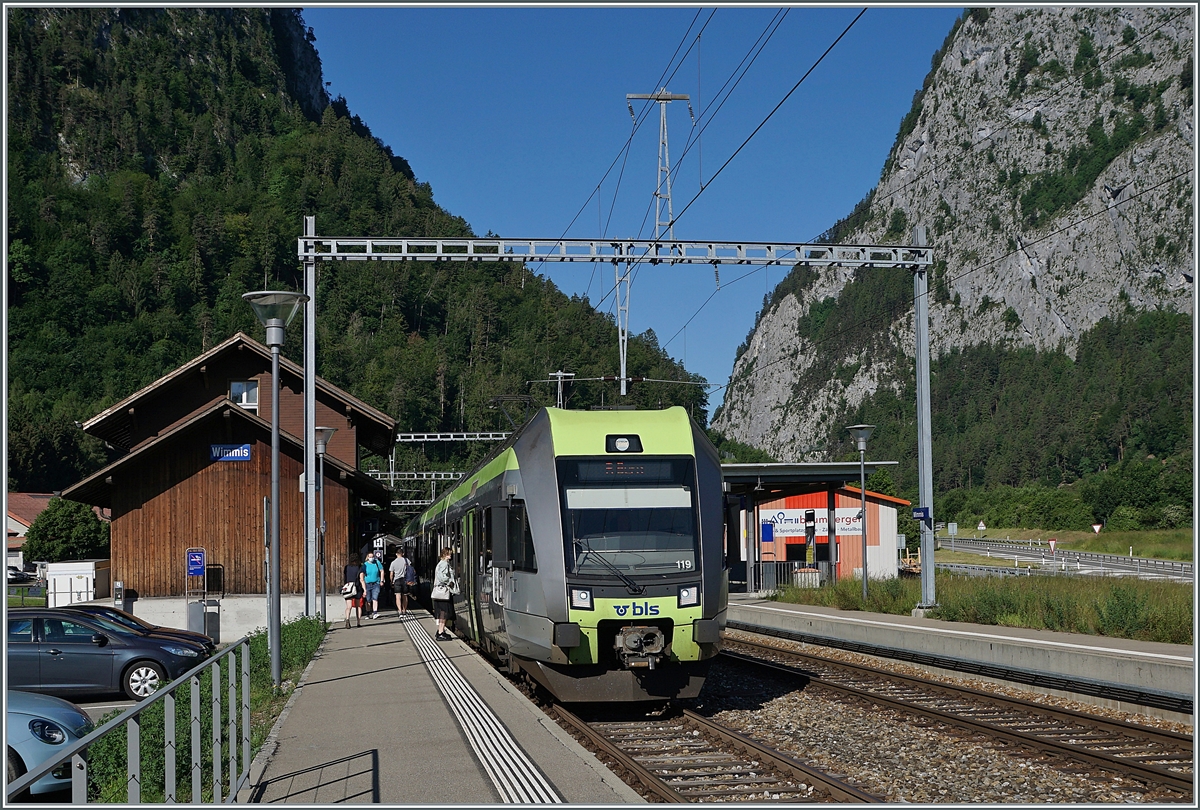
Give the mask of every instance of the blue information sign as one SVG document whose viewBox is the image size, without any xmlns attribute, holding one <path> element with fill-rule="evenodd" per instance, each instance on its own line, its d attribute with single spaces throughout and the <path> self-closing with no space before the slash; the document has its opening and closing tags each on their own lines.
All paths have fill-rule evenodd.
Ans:
<svg viewBox="0 0 1200 810">
<path fill-rule="evenodd" d="M 205 575 L 205 549 L 188 549 L 186 553 L 187 565 L 187 576 L 201 576 Z"/>
<path fill-rule="evenodd" d="M 251 459 L 251 445 L 247 443 L 238 445 L 230 444 L 214 444 L 210 445 L 210 461 L 247 461 Z"/>
<path fill-rule="evenodd" d="M 930 516 L 930 511 L 928 507 L 914 507 L 912 513 L 914 520 L 929 520 Z"/>
</svg>

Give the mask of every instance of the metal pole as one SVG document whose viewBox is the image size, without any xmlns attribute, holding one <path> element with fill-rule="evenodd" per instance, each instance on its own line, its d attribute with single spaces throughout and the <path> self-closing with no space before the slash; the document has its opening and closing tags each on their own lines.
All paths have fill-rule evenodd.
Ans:
<svg viewBox="0 0 1200 810">
<path fill-rule="evenodd" d="M 270 551 L 270 588 L 268 612 L 268 629 L 270 640 L 270 660 L 273 685 L 277 689 L 281 686 L 280 599 L 281 584 L 280 579 L 280 560 L 279 493 L 280 489 L 279 456 L 279 345 L 282 341 L 271 341 L 272 360 L 271 427 L 271 490 L 270 523 L 271 542 Z M 279 333 L 283 331 L 280 321 Z"/>
<path fill-rule="evenodd" d="M 862 546 L 862 597 L 865 605 L 868 599 L 867 568 L 867 502 L 865 484 L 865 450 L 860 448 L 860 487 L 862 513 L 861 518 Z"/>
<path fill-rule="evenodd" d="M 316 501 L 315 412 L 316 268 L 314 243 L 306 240 L 304 266 L 303 271 L 306 295 L 304 325 L 304 454 L 305 493 L 305 562 L 304 569 L 305 591 L 305 616 L 314 616 L 316 593 L 317 528 L 316 523 Z M 305 216 L 304 221 L 304 237 L 315 237 L 315 216 Z"/>
<path fill-rule="evenodd" d="M 921 522 L 921 599 L 917 609 L 936 607 L 934 550 L 935 540 L 933 535 L 934 515 L 932 500 L 932 481 L 929 334 L 928 279 L 924 267 L 914 270 L 914 322 L 916 343 L 915 371 L 917 399 L 919 502 L 927 511 L 927 519 Z M 914 246 L 926 246 L 926 232 L 924 226 L 914 228 Z"/>
<path fill-rule="evenodd" d="M 325 536 L 326 532 L 324 486 L 324 452 L 319 457 L 320 519 L 320 530 L 318 556 L 319 560 L 320 592 L 320 607 L 319 611 L 322 621 L 326 621 L 326 614 L 327 604 L 326 600 L 325 549 Z"/>
</svg>

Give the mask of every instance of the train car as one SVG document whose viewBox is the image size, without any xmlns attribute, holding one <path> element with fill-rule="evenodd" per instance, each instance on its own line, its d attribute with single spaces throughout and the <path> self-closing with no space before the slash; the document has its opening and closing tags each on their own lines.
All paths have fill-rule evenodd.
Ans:
<svg viewBox="0 0 1200 810">
<path fill-rule="evenodd" d="M 419 571 L 431 577 L 440 548 L 450 546 L 461 591 L 455 598 L 454 631 L 485 653 L 533 679 L 562 702 L 661 701 L 697 696 L 720 642 L 728 601 L 721 467 L 716 449 L 682 407 L 659 410 L 576 411 L 542 408 L 504 443 L 408 526 L 408 534 L 416 541 Z"/>
</svg>

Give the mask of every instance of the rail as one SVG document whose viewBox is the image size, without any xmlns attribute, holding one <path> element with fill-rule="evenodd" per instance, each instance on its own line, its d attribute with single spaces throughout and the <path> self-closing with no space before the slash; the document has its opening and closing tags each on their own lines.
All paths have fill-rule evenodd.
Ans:
<svg viewBox="0 0 1200 810">
<path fill-rule="evenodd" d="M 200 804 L 203 800 L 204 775 L 202 751 L 201 677 L 205 670 L 210 670 L 212 687 L 211 770 L 212 803 L 234 803 L 237 795 L 249 780 L 251 757 L 250 724 L 250 647 L 248 637 L 243 637 L 104 725 L 98 728 L 6 786 L 6 801 L 10 802 L 30 785 L 67 761 L 71 763 L 71 804 L 88 804 L 88 764 L 85 751 L 103 737 L 125 727 L 127 743 L 126 791 L 128 804 L 141 803 L 142 774 L 141 727 L 143 715 L 152 707 L 162 702 L 164 715 L 163 763 L 165 803 L 175 803 L 181 800 L 177 793 L 177 772 L 176 693 L 190 684 L 190 711 L 189 715 L 191 804 Z M 221 662 L 227 658 L 227 721 L 222 721 Z M 235 670 L 240 649 L 241 697 L 239 702 Z M 240 726 L 235 708 L 240 705 Z"/>
</svg>

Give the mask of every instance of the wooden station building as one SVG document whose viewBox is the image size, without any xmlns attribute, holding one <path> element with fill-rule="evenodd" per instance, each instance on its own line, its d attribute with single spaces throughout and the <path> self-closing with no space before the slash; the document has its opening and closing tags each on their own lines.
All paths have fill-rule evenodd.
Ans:
<svg viewBox="0 0 1200 810">
<path fill-rule="evenodd" d="M 207 564 L 223 569 L 223 590 L 230 594 L 265 593 L 267 500 L 270 494 L 271 450 L 271 353 L 267 347 L 241 332 L 85 422 L 82 429 L 124 453 L 121 458 L 62 492 L 63 497 L 111 510 L 111 576 L 142 597 L 184 596 L 186 586 L 186 550 L 205 548 Z M 324 503 L 326 523 L 325 582 L 327 591 L 337 593 L 349 552 L 361 545 L 363 532 L 378 528 L 386 517 L 391 495 L 387 486 L 357 469 L 361 450 L 388 458 L 396 438 L 395 420 L 318 377 L 316 381 L 316 425 L 338 428 L 327 447 L 324 463 Z M 282 593 L 302 593 L 304 586 L 303 399 L 303 367 L 280 357 L 280 552 Z"/>
</svg>

